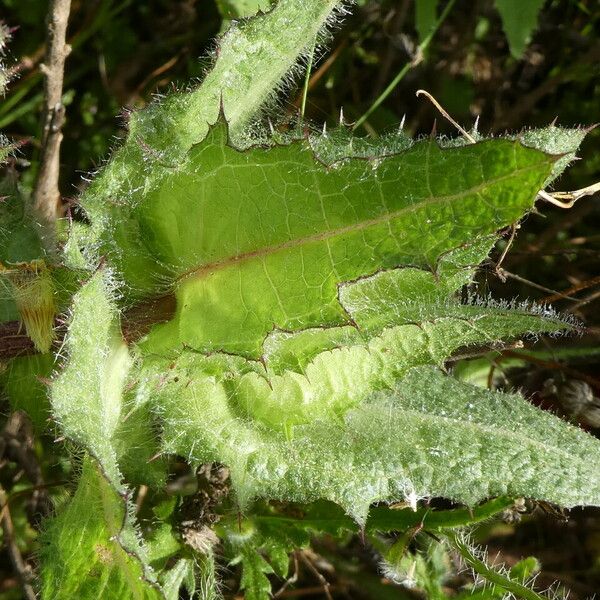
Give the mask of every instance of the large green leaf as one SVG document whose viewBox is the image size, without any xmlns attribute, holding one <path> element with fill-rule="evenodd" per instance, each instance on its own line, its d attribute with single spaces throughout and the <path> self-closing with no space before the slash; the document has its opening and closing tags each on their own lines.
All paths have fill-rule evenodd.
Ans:
<svg viewBox="0 0 600 600">
<path fill-rule="evenodd" d="M 376 409 L 369 399 L 377 389 L 396 394 L 396 382 L 416 365 L 439 364 L 457 348 L 470 343 L 483 343 L 529 331 L 559 331 L 569 326 L 549 313 L 545 316 L 505 306 L 463 305 L 448 298 L 450 293 L 471 277 L 473 260 L 477 262 L 490 244 L 487 240 L 450 253 L 439 261 L 437 274 L 413 268 L 389 270 L 344 286 L 339 297 L 354 326 L 308 330 L 292 334 L 275 331 L 264 340 L 261 363 L 225 353 L 206 356 L 184 350 L 163 358 L 149 351 L 135 378 L 139 383 L 137 397 L 153 404 L 163 423 L 164 451 L 188 456 L 192 462 L 218 461 L 229 465 L 239 500 L 244 504 L 256 496 L 305 501 L 323 497 L 336 501 L 357 518 L 363 519 L 371 501 L 399 499 L 407 495 L 445 495 L 447 472 L 442 463 L 460 461 L 463 452 L 474 460 L 468 450 L 455 445 L 456 431 L 443 420 L 426 421 L 431 436 L 441 436 L 439 447 L 440 464 L 433 470 L 437 458 L 431 458 L 431 481 L 412 484 L 412 447 L 415 428 L 421 427 L 421 417 L 404 411 L 397 401 Z M 474 503 L 487 495 L 476 484 L 497 488 L 497 494 L 517 482 L 513 493 L 539 492 L 511 472 L 483 472 L 488 455 L 473 466 L 473 479 L 461 477 L 449 497 Z M 489 457 L 500 457 L 505 451 L 502 427 L 513 427 L 502 421 L 492 419 L 487 425 L 490 430 L 498 426 L 498 441 L 489 438 Z M 377 423 L 375 435 L 366 436 L 360 429 L 370 422 Z M 424 388 L 436 381 L 435 373 L 422 373 Z M 378 467 L 380 480 L 373 481 L 373 469 L 365 467 L 369 460 Z M 391 426 L 413 431 L 398 438 Z M 472 415 L 466 408 L 460 419 L 467 421 Z"/>
<path fill-rule="evenodd" d="M 165 419 L 165 440 L 168 450 L 188 456 L 192 462 L 219 461 L 230 465 L 234 485 L 242 502 L 257 496 L 304 502 L 325 498 L 336 502 L 362 523 L 372 502 L 441 496 L 472 505 L 486 497 L 505 494 L 543 499 L 565 506 L 600 503 L 600 479 L 595 465 L 600 455 L 597 439 L 549 414 L 541 412 L 519 396 L 487 392 L 449 378 L 428 366 L 410 370 L 388 393 L 381 393 L 334 419 L 318 415 L 313 422 L 295 426 L 293 438 L 241 416 L 227 394 L 227 375 L 199 376 L 197 364 L 192 370 L 172 369 L 156 399 Z"/>
<path fill-rule="evenodd" d="M 551 312 L 475 299 L 460 304 L 455 292 L 471 281 L 475 267 L 486 257 L 499 228 L 512 224 L 530 210 L 538 191 L 572 159 L 550 154 L 575 150 L 577 136 L 565 139 L 548 127 L 548 135 L 439 145 L 433 140 L 412 141 L 400 134 L 374 141 L 353 139 L 343 131 L 252 144 L 247 128 L 330 18 L 337 1 L 281 0 L 270 13 L 232 26 L 220 42 L 217 60 L 202 85 L 131 116 L 127 140 L 81 198 L 92 225 L 75 227 L 66 252 L 74 265 L 96 269 L 73 303 L 64 368 L 52 385 L 52 407 L 63 432 L 97 459 L 101 470 L 84 474 L 68 511 L 49 524 L 44 579 L 48 597 L 63 586 L 72 596 L 101 594 L 123 549 L 134 555 L 121 566 L 122 573 L 153 578 L 123 497 L 130 483 L 158 483 L 163 473 L 149 460 L 156 450 L 186 456 L 192 464 L 214 460 L 228 466 L 241 507 L 258 498 L 299 501 L 332 500 L 362 525 L 373 502 L 409 501 L 436 495 L 473 505 L 485 497 L 504 494 L 529 496 L 566 505 L 600 503 L 600 481 L 593 467 L 599 444 L 586 434 L 528 404 L 521 396 L 489 393 L 449 378 L 440 371 L 446 358 L 462 346 L 489 343 L 526 333 L 559 332 L 572 327 Z M 293 531 L 285 543 L 265 534 L 264 558 L 239 534 L 237 553 L 244 565 L 243 584 L 247 597 L 268 595 L 270 571 L 284 576 Z M 180 546 L 169 523 L 152 532 L 154 567 L 174 566 L 159 575 L 166 596 L 175 598 L 183 581 L 193 590 L 194 567 L 186 557 L 172 564 L 167 560 Z M 163 322 L 136 344 L 134 311 L 123 312 L 128 345 L 119 331 L 121 298 L 135 306 L 144 324 Z M 69 522 L 87 503 L 95 515 L 79 517 L 87 543 L 64 539 Z M 175 315 L 156 314 L 157 296 L 176 301 Z M 90 564 L 100 576 L 77 582 L 73 574 Z M 145 581 L 136 577 L 128 592 L 145 597 Z M 113 596 L 119 597 L 125 587 L 117 577 Z M 106 553 L 106 540 L 117 543 Z"/>
<path fill-rule="evenodd" d="M 173 346 L 182 342 L 200 351 L 224 350 L 258 358 L 263 338 L 273 328 L 292 330 L 351 322 L 338 301 L 338 284 L 403 264 L 433 267 L 440 255 L 478 236 L 491 233 L 516 220 L 531 207 L 535 194 L 552 169 L 553 158 L 509 140 L 495 140 L 458 148 L 441 149 L 434 141 L 423 141 L 396 155 L 349 159 L 324 166 L 313 153 L 310 140 L 299 140 L 289 145 L 249 149 L 243 153 L 227 145 L 227 128 L 221 121 L 190 153 L 180 168 L 163 170 L 157 165 L 155 186 L 135 196 L 127 205 L 107 208 L 109 223 L 100 249 L 139 295 L 150 294 L 175 283 L 178 309 L 174 320 L 161 335 L 169 337 Z"/>
<path fill-rule="evenodd" d="M 125 142 L 91 184 L 82 197 L 81 203 L 92 219 L 94 232 L 102 231 L 105 224 L 104 209 L 107 204 L 120 205 L 144 194 L 157 184 L 163 175 L 156 167 L 168 168 L 186 162 L 186 155 L 191 148 L 202 140 L 222 109 L 230 125 L 232 135 L 238 140 L 247 139 L 249 126 L 256 119 L 263 107 L 276 99 L 277 93 L 293 73 L 299 57 L 311 50 L 316 39 L 322 40 L 329 24 L 335 22 L 335 12 L 342 0 L 279 0 L 273 9 L 267 13 L 233 25 L 219 40 L 215 54 L 216 60 L 200 86 L 188 92 L 176 93 L 142 111 L 131 113 L 129 121 L 129 132 Z M 68 250 L 75 262 L 78 251 L 76 239 L 72 239 Z M 97 255 L 87 247 L 88 258 L 97 259 Z"/>
</svg>

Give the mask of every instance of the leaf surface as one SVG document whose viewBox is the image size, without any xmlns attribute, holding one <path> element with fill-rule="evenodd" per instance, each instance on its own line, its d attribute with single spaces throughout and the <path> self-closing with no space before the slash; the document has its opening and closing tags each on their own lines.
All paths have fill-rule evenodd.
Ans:
<svg viewBox="0 0 600 600">
<path fill-rule="evenodd" d="M 99 461 L 107 476 L 116 489 L 121 489 L 121 480 L 113 438 L 117 430 L 122 412 L 122 395 L 125 378 L 131 365 L 131 359 L 126 345 L 120 335 L 117 309 L 110 295 L 110 285 L 102 272 L 97 272 L 74 297 L 73 316 L 66 341 L 66 348 L 69 358 L 67 365 L 53 382 L 51 393 L 52 409 L 65 435 L 82 445 Z"/>
<path fill-rule="evenodd" d="M 334 12 L 339 9 L 342 0 L 279 0 L 272 11 L 235 24 L 219 39 L 214 63 L 201 85 L 190 91 L 173 94 L 163 100 L 129 116 L 127 140 L 91 184 L 80 200 L 92 221 L 92 228 L 87 237 L 93 240 L 106 226 L 105 208 L 107 204 L 118 205 L 135 200 L 159 183 L 164 174 L 162 170 L 185 162 L 189 150 L 204 139 L 211 123 L 215 122 L 222 108 L 227 119 L 233 136 L 238 141 L 247 139 L 249 126 L 265 105 L 275 100 L 279 89 L 293 72 L 298 59 L 312 48 L 315 41 L 324 39 L 328 24 L 335 21 Z M 88 262 L 98 262 L 98 254 L 88 247 L 84 257 Z M 72 262 L 79 263 L 78 250 L 73 247 Z"/>
<path fill-rule="evenodd" d="M 76 492 L 67 506 L 54 518 L 46 521 L 41 548 L 41 595 L 45 600 L 58 600 L 110 598 L 117 600 L 159 600 L 164 598 L 155 583 L 153 574 L 147 567 L 143 567 L 143 549 L 127 512 L 125 502 L 101 473 L 94 461 L 86 458 Z"/>
<path fill-rule="evenodd" d="M 536 29 L 539 13 L 546 0 L 529 0 L 525 3 L 518 0 L 495 0 L 495 5 L 502 19 L 503 27 L 507 37 L 511 54 L 518 59 L 522 56 L 530 40 L 532 33 Z"/>
<path fill-rule="evenodd" d="M 190 381 L 191 372 L 174 370 L 172 376 L 184 381 L 181 387 L 168 382 L 158 400 L 165 417 L 165 440 L 168 450 L 187 456 L 193 462 L 218 461 L 230 465 L 233 483 L 242 503 L 255 496 L 308 503 L 321 497 L 338 503 L 359 522 L 364 522 L 370 503 L 439 496 L 472 505 L 485 498 L 504 494 L 542 499 L 565 506 L 600 503 L 600 479 L 595 465 L 600 456 L 597 440 L 552 415 L 541 412 L 517 395 L 488 392 L 453 380 L 428 366 L 410 370 L 390 392 L 383 392 L 334 419 L 317 417 L 313 422 L 295 426 L 292 438 L 254 421 L 242 420 L 226 394 L 227 386 L 215 385 L 214 376 Z"/>
<path fill-rule="evenodd" d="M 162 282 L 175 282 L 178 310 L 165 335 L 201 351 L 226 350 L 257 358 L 265 335 L 274 328 L 285 330 L 350 323 L 338 300 L 338 284 L 399 265 L 434 266 L 439 256 L 475 237 L 488 234 L 518 219 L 532 205 L 533 197 L 552 169 L 553 158 L 513 141 L 499 140 L 444 150 L 430 140 L 418 143 L 400 154 L 371 160 L 362 158 L 325 165 L 316 160 L 308 142 L 301 140 L 289 145 L 239 151 L 227 145 L 226 126 L 221 122 L 191 151 L 186 165 L 165 175 L 155 189 L 146 192 L 139 202 L 116 208 L 102 248 L 126 279 L 139 293 L 153 293 Z"/>
</svg>

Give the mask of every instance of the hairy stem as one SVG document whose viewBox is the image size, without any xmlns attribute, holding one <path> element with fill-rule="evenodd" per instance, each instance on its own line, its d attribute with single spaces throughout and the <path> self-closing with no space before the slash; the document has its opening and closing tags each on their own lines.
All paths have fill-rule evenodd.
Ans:
<svg viewBox="0 0 600 600">
<path fill-rule="evenodd" d="M 512 594 L 516 597 L 525 600 L 548 600 L 530 588 L 491 568 L 482 560 L 476 556 L 468 545 L 464 541 L 460 535 L 452 532 L 445 534 L 450 543 L 458 552 L 466 563 L 477 573 L 491 583 L 499 586 Z"/>
</svg>

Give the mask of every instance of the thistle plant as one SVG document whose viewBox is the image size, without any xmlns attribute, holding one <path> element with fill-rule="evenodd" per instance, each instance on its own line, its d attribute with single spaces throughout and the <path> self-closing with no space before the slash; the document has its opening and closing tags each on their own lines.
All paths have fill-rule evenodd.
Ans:
<svg viewBox="0 0 600 600">
<path fill-rule="evenodd" d="M 87 221 L 74 221 L 56 254 L 49 253 L 24 198 L 15 192 L 0 213 L 1 236 L 10 241 L 0 253 L 3 321 L 21 319 L 35 347 L 52 365 L 48 390 L 54 427 L 71 443 L 78 476 L 74 495 L 45 523 L 40 554 L 40 590 L 42 598 L 179 598 L 180 588 L 199 598 L 219 598 L 219 562 L 242 565 L 241 586 L 248 600 L 271 597 L 271 574 L 288 577 L 290 552 L 309 545 L 311 534 L 357 532 L 379 545 L 387 571 L 423 576 L 444 546 L 428 550 L 413 568 L 407 542 L 389 549 L 378 534 L 399 530 L 409 542 L 423 528 L 476 564 L 459 530 L 507 509 L 521 496 L 565 506 L 600 505 L 599 442 L 586 432 L 534 406 L 517 393 L 487 391 L 452 377 L 446 361 L 461 349 L 546 334 L 576 334 L 581 324 L 546 307 L 463 294 L 503 230 L 532 212 L 539 191 L 551 185 L 572 160 L 588 130 L 550 127 L 492 139 L 412 139 L 400 130 L 377 139 L 355 137 L 346 125 L 324 132 L 301 119 L 285 127 L 269 127 L 266 116 L 316 45 L 326 45 L 329 28 L 350 8 L 335 0 L 280 0 L 271 10 L 232 24 L 219 40 L 211 68 L 197 88 L 173 93 L 128 117 L 128 136 L 78 199 Z M 169 463 L 182 456 L 195 478 L 193 494 L 168 493 Z M 516 571 L 492 576 L 495 593 L 525 593 L 538 598 Z M 6 370 L 38 376 L 39 354 L 6 360 Z M 136 519 L 134 489 L 152 490 L 151 519 Z M 465 506 L 439 511 L 425 508 L 423 501 L 437 496 Z M 6 386 L 14 406 L 30 386 Z M 66 329 L 52 329 L 59 313 L 66 315 Z M 197 511 L 181 519 L 192 497 Z"/>
</svg>

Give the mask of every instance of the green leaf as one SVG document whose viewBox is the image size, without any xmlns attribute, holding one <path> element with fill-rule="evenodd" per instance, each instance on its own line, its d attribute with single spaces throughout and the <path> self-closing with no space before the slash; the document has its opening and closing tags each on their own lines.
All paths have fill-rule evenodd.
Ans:
<svg viewBox="0 0 600 600">
<path fill-rule="evenodd" d="M 419 41 L 422 42 L 428 35 L 435 24 L 437 19 L 436 12 L 438 0 L 415 0 L 415 24 L 419 37 Z"/>
<path fill-rule="evenodd" d="M 518 0 L 495 0 L 495 5 L 502 19 L 503 27 L 507 37 L 511 54 L 518 59 L 522 56 L 530 40 L 532 33 L 536 29 L 539 13 L 546 0 L 529 0 L 525 3 Z"/>
<path fill-rule="evenodd" d="M 71 322 L 65 344 L 68 357 L 66 365 L 52 383 L 51 398 L 53 412 L 65 435 L 82 446 L 99 462 L 86 459 L 75 497 L 58 517 L 48 520 L 46 538 L 47 549 L 42 553 L 44 598 L 95 598 L 105 595 L 112 598 L 162 598 L 131 515 L 127 501 L 128 491 L 122 480 L 121 464 L 131 464 L 130 452 L 133 445 L 133 457 L 146 457 L 137 447 L 145 437 L 134 430 L 147 427 L 146 421 L 136 422 L 134 409 L 123 415 L 123 387 L 132 360 L 119 332 L 118 313 L 112 298 L 113 290 L 106 272 L 97 271 L 74 297 Z M 146 460 L 142 460 L 130 481 L 136 481 L 136 474 L 147 471 Z M 122 435 L 123 427 L 129 433 Z"/>
<path fill-rule="evenodd" d="M 187 456 L 193 462 L 217 461 L 230 465 L 233 483 L 242 504 L 256 496 L 303 502 L 324 498 L 337 502 L 363 523 L 370 502 L 393 501 L 411 497 L 443 496 L 471 505 L 486 497 L 505 494 L 543 499 L 567 506 L 600 502 L 600 482 L 590 457 L 599 455 L 598 441 L 548 413 L 542 413 L 518 396 L 487 392 L 456 381 L 426 367 L 410 370 L 395 388 L 392 374 L 389 378 L 393 392 L 381 393 L 370 400 L 359 398 L 349 405 L 326 410 L 322 396 L 303 414 L 315 413 L 311 423 L 298 421 L 290 435 L 288 407 L 307 402 L 292 388 L 279 394 L 281 405 L 271 401 L 263 412 L 256 406 L 263 401 L 255 387 L 244 405 L 243 378 L 250 377 L 255 382 L 260 375 L 233 357 L 204 357 L 183 353 L 175 365 L 155 362 L 155 376 L 147 372 L 142 376 L 146 393 L 151 393 L 165 423 L 164 434 L 165 450 Z M 370 369 L 361 365 L 370 355 L 365 352 L 355 364 L 347 358 L 331 365 L 329 374 L 322 382 L 316 373 L 302 384 L 302 377 L 289 373 L 290 381 L 297 380 L 299 389 L 310 395 L 326 383 L 324 398 L 339 385 L 348 391 L 357 387 L 352 375 L 360 379 Z M 403 344 L 410 356 L 419 356 L 415 346 Z M 372 360 L 385 373 L 380 356 Z M 335 383 L 331 373 L 338 373 L 340 383 Z"/>
<path fill-rule="evenodd" d="M 405 530 L 422 526 L 429 531 L 440 531 L 448 528 L 467 527 L 487 520 L 509 508 L 514 504 L 514 500 L 507 496 L 501 496 L 467 509 L 463 508 L 458 508 L 446 510 L 432 510 L 428 507 L 415 510 L 407 508 L 399 511 L 393 507 L 379 506 L 374 507 L 370 510 L 366 528 L 366 532 L 387 532 L 395 530 Z"/>
<path fill-rule="evenodd" d="M 221 14 L 224 19 L 236 19 L 253 16 L 259 12 L 266 12 L 271 8 L 272 2 L 271 0 L 217 0 L 217 6 Z"/>
<path fill-rule="evenodd" d="M 397 155 L 369 160 L 354 158 L 327 167 L 314 159 L 309 141 L 299 140 L 289 145 L 239 151 L 227 145 L 226 125 L 220 123 L 190 152 L 185 167 L 161 175 L 161 183 L 133 204 L 108 209 L 113 226 L 107 229 L 102 250 L 139 294 L 157 293 L 157 282 L 175 282 L 178 309 L 174 320 L 161 330 L 162 342 L 173 345 L 183 343 L 201 351 L 224 350 L 258 358 L 264 336 L 274 328 L 293 330 L 350 323 L 338 300 L 338 284 L 402 264 L 433 266 L 441 254 L 517 220 L 532 205 L 533 197 L 552 169 L 552 158 L 511 141 L 499 140 L 443 150 L 434 142 L 424 141 Z"/>
<path fill-rule="evenodd" d="M 409 588 L 420 588 L 428 600 L 448 600 L 448 596 L 444 592 L 442 584 L 451 571 L 451 561 L 444 546 L 430 539 L 420 539 L 419 551 L 413 553 L 407 550 L 407 546 L 414 539 L 414 532 L 408 532 L 404 535 L 400 536 L 384 555 L 383 563 L 381 567 L 384 576 L 397 583 L 402 583 Z"/>
<path fill-rule="evenodd" d="M 127 347 L 120 334 L 117 309 L 111 297 L 113 292 L 105 274 L 99 270 L 76 295 L 73 302 L 72 317 L 65 345 L 69 359 L 65 368 L 53 382 L 51 390 L 51 400 L 54 414 L 66 436 L 84 446 L 100 463 L 109 481 L 118 489 L 122 489 L 121 478 L 117 462 L 117 455 L 113 442 L 122 414 L 122 394 L 126 376 L 131 365 L 131 359 Z"/>
<path fill-rule="evenodd" d="M 163 170 L 187 162 L 186 156 L 190 149 L 205 137 L 210 123 L 214 123 L 222 108 L 235 140 L 247 139 L 249 126 L 265 105 L 275 100 L 277 91 L 293 73 L 298 59 L 312 49 L 315 39 L 323 40 L 328 25 L 335 21 L 334 12 L 342 0 L 280 0 L 270 12 L 234 25 L 222 36 L 215 51 L 215 63 L 200 86 L 190 92 L 174 94 L 142 111 L 131 114 L 126 142 L 94 180 L 81 198 L 81 204 L 91 218 L 94 227 L 88 232 L 89 244 L 104 229 L 106 222 L 105 208 L 107 204 L 118 205 L 136 201 L 161 181 Z M 93 262 L 98 261 L 98 255 L 88 245 L 85 258 Z"/>
<path fill-rule="evenodd" d="M 166 449 L 171 452 L 179 451 L 181 442 L 188 434 L 195 447 L 219 445 L 222 452 L 228 452 L 218 438 L 218 430 L 231 419 L 243 416 L 289 437 L 297 425 L 313 421 L 317 418 L 338 420 L 346 411 L 360 404 L 376 390 L 393 389 L 395 381 L 416 365 L 440 364 L 458 348 L 473 343 L 487 343 L 526 332 L 561 331 L 570 326 L 548 312 L 542 317 L 522 309 L 473 303 L 465 306 L 448 297 L 449 293 L 470 279 L 472 267 L 463 266 L 489 246 L 490 240 L 450 253 L 440 261 L 436 280 L 432 273 L 412 268 L 390 270 L 345 286 L 339 292 L 342 307 L 353 323 L 353 327 L 309 329 L 294 334 L 274 331 L 267 336 L 261 349 L 261 363 L 237 356 L 220 354 L 205 356 L 183 351 L 176 360 L 148 354 L 138 378 L 143 383 L 137 398 L 150 398 L 167 424 L 165 431 Z M 183 399 L 191 393 L 195 404 L 197 393 L 218 403 L 225 400 L 224 411 L 211 404 L 203 410 L 209 419 L 214 418 L 215 438 L 210 429 L 197 438 L 194 426 L 187 433 L 179 419 L 188 414 Z M 173 431 L 169 422 L 174 416 Z M 219 459 L 229 464 L 224 455 Z M 171 440 L 171 431 L 177 440 Z"/>
<path fill-rule="evenodd" d="M 241 549 L 241 553 L 238 559 L 242 564 L 242 575 L 240 587 L 244 592 L 244 596 L 245 600 L 269 600 L 271 597 L 271 585 L 267 575 L 273 573 L 272 568 L 255 548 L 250 544 L 244 544 Z"/>
<path fill-rule="evenodd" d="M 191 598 L 194 597 L 195 590 L 194 567 L 194 560 L 189 558 L 180 558 L 172 568 L 165 572 L 161 580 L 163 590 L 166 600 L 179 600 L 180 596 L 180 589 L 184 584 L 187 588 Z M 211 600 L 209 596 L 203 595 L 201 600 Z"/>
<path fill-rule="evenodd" d="M 125 501 L 113 488 L 92 460 L 86 458 L 76 492 L 69 503 L 57 517 L 46 521 L 41 541 L 41 595 L 44 600 L 61 600 L 106 598 L 127 600 L 136 599 L 150 600 L 164 598 L 155 583 L 152 571 L 144 565 L 145 559 L 138 535 L 132 524 Z"/>
<path fill-rule="evenodd" d="M 345 532 L 358 532 L 358 525 L 338 505 L 323 500 L 308 504 L 288 506 L 271 505 L 261 502 L 254 504 L 241 525 L 243 531 L 249 530 L 261 540 L 272 540 L 287 548 L 288 552 L 308 545 L 312 535 L 328 534 L 337 538 Z M 401 531 L 422 527 L 428 531 L 437 532 L 448 528 L 465 527 L 485 521 L 509 508 L 514 504 L 514 500 L 508 497 L 499 497 L 468 509 L 464 508 L 457 508 L 445 510 L 434 510 L 428 507 L 414 510 L 409 506 L 390 506 L 380 505 L 371 508 L 365 527 L 365 532 L 371 534 Z M 240 526 L 239 515 L 226 515 L 217 527 L 221 537 L 236 536 L 239 532 Z M 260 547 L 263 541 L 254 544 Z"/>
<path fill-rule="evenodd" d="M 115 489 L 123 490 L 122 475 L 126 474 L 129 484 L 140 484 L 159 485 L 164 482 L 164 461 L 149 461 L 159 450 L 153 428 L 153 417 L 148 406 L 141 403 L 131 394 L 124 393 L 126 379 L 133 360 L 120 332 L 118 311 L 114 299 L 114 288 L 107 273 L 98 271 L 74 297 L 71 320 L 65 346 L 68 359 L 65 367 L 54 380 L 51 387 L 51 401 L 53 413 L 65 436 L 80 444 L 98 460 Z"/>
</svg>

